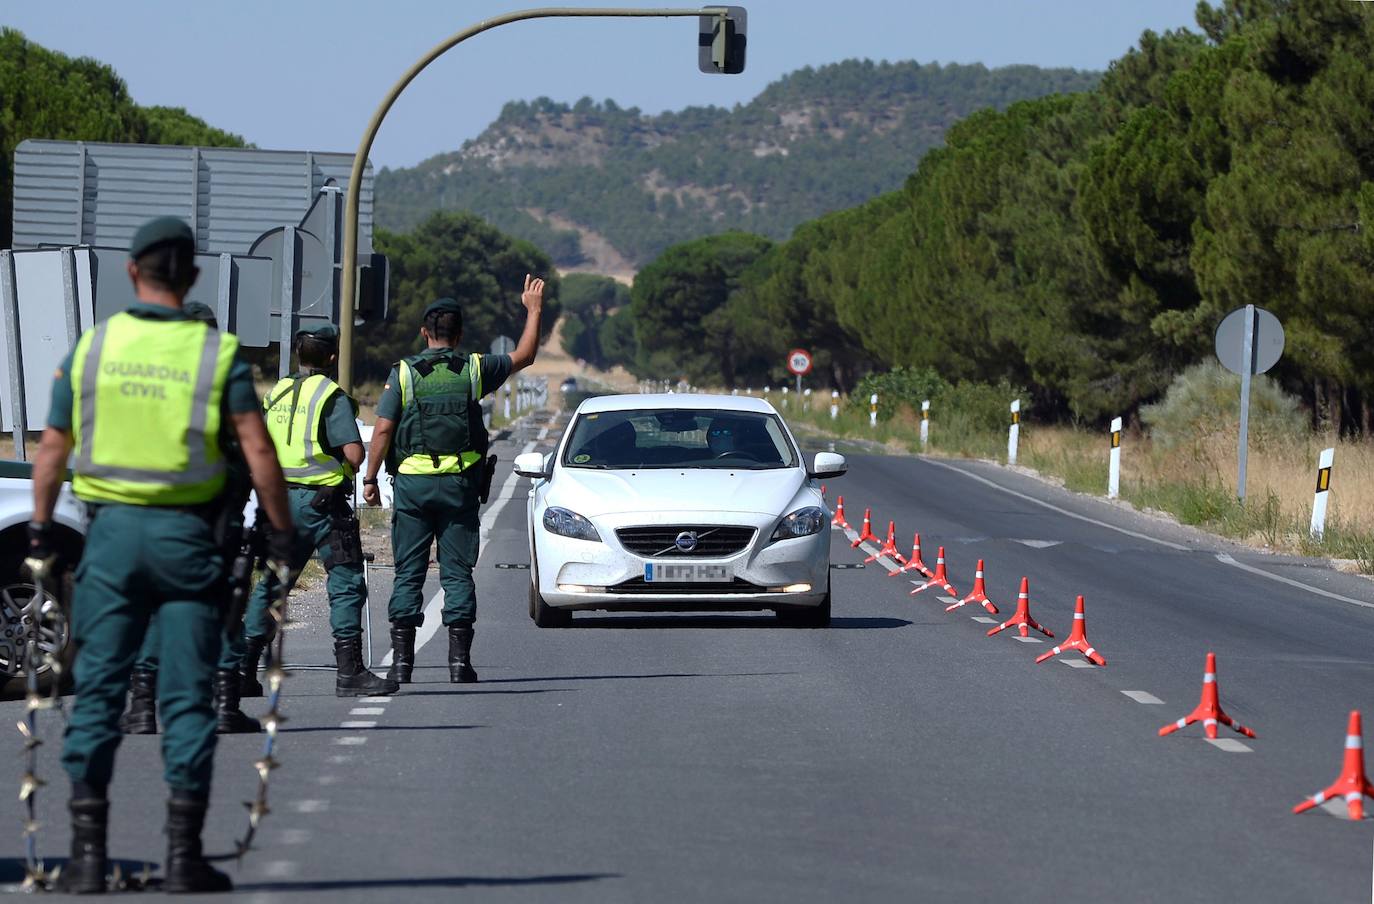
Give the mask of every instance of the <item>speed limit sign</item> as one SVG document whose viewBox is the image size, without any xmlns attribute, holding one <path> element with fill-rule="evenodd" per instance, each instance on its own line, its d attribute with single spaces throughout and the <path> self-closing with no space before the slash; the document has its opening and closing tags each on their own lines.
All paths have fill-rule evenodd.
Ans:
<svg viewBox="0 0 1374 904">
<path fill-rule="evenodd" d="M 812 369 L 812 359 L 810 353 L 802 349 L 794 349 L 789 352 L 787 365 L 790 372 L 798 377 L 806 375 L 810 373 Z"/>
</svg>

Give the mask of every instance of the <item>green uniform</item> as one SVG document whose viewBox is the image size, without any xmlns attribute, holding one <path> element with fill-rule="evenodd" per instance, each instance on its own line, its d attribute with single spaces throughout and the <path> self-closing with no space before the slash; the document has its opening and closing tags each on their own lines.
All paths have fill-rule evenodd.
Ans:
<svg viewBox="0 0 1374 904">
<path fill-rule="evenodd" d="M 166 729 L 162 741 L 166 782 L 175 790 L 203 798 L 209 791 L 216 734 L 210 687 L 221 644 L 224 563 L 210 524 L 225 483 L 225 462 L 219 439 L 221 422 L 229 415 L 258 410 L 250 369 L 238 356 L 238 341 L 167 307 L 137 303 L 85 334 L 54 379 L 49 426 L 71 431 L 75 442 L 74 490 L 92 511 L 72 606 L 76 696 L 66 732 L 62 761 L 72 780 L 101 790 L 108 785 L 121 735 L 118 725 L 133 663 L 151 614 L 156 610 L 163 627 L 158 654 L 167 667 L 159 671 L 158 690 Z"/>
<path fill-rule="evenodd" d="M 395 479 L 392 530 L 395 577 L 387 615 L 394 626 L 417 627 L 423 623 L 423 588 L 431 547 L 437 540 L 440 581 L 444 591 L 443 623 L 448 626 L 472 623 L 475 618 L 476 600 L 473 572 L 479 553 L 479 513 L 480 457 L 486 446 L 486 433 L 474 400 L 499 388 L 512 372 L 509 355 L 479 355 L 479 386 L 470 384 L 471 358 L 443 348 L 431 349 L 407 359 L 392 370 L 377 409 L 378 417 L 398 422 L 388 466 Z M 469 442 L 466 450 L 425 449 L 424 435 L 440 418 L 465 419 Z M 455 367 L 434 370 L 438 385 L 424 388 L 433 378 L 420 377 L 420 370 L 449 358 Z M 440 401 L 424 416 L 415 412 L 421 398 Z"/>
<path fill-rule="evenodd" d="M 340 555 L 350 548 L 356 549 L 356 527 L 349 504 L 353 475 L 343 459 L 343 446 L 362 442 L 356 419 L 356 404 L 334 382 L 319 374 L 299 373 L 280 382 L 264 401 L 268 423 L 288 484 L 288 499 L 295 528 L 295 541 L 290 564 L 293 582 L 312 555 L 318 553 L 326 567 L 331 630 L 336 641 L 361 637 L 361 611 L 367 595 L 360 555 Z M 247 606 L 244 629 L 247 641 L 268 640 L 276 633 L 269 612 L 270 602 L 281 592 L 276 577 L 269 573 L 256 587 Z M 351 533 L 351 537 L 340 537 L 339 530 Z"/>
</svg>

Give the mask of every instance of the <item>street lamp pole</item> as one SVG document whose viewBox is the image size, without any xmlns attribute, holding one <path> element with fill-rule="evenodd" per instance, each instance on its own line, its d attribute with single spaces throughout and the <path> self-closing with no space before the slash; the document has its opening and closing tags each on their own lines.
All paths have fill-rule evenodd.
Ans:
<svg viewBox="0 0 1374 904">
<path fill-rule="evenodd" d="M 693 17 L 726 13 L 725 8 L 708 7 L 693 9 L 542 8 L 516 11 L 483 20 L 453 35 L 437 45 L 417 61 L 391 88 L 373 114 L 363 134 L 353 161 L 346 195 L 342 284 L 340 306 L 339 384 L 350 394 L 353 388 L 352 361 L 353 322 L 356 305 L 357 247 L 360 192 L 366 160 L 380 125 L 396 100 L 413 79 L 432 62 L 451 48 L 473 36 L 506 24 L 531 19 L 572 17 L 587 18 L 634 17 Z"/>
</svg>

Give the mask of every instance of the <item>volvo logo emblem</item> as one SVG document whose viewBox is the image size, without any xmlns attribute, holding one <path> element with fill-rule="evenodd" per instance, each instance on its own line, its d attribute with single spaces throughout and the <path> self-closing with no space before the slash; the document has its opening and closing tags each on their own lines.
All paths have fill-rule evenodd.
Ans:
<svg viewBox="0 0 1374 904">
<path fill-rule="evenodd" d="M 680 552 L 689 553 L 697 547 L 698 543 L 698 537 L 695 531 L 683 531 L 677 535 L 675 542 L 675 546 Z"/>
</svg>

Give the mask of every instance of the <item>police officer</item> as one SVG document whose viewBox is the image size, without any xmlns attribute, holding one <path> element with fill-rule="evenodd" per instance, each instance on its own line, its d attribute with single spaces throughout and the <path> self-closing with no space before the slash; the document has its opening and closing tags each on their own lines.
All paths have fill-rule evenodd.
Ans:
<svg viewBox="0 0 1374 904">
<path fill-rule="evenodd" d="M 200 839 L 207 807 L 216 737 L 211 685 L 222 637 L 221 591 L 225 566 L 210 525 L 226 482 L 225 454 L 218 440 L 222 421 L 231 424 L 271 527 L 268 559 L 281 564 L 290 556 L 291 524 L 280 468 L 259 409 L 248 365 L 239 356 L 237 339 L 186 317 L 181 302 L 197 276 L 192 231 L 177 218 L 160 218 L 143 225 L 134 236 L 128 268 L 138 302 L 84 333 L 55 376 L 49 420 L 35 462 L 29 564 L 42 574 L 54 560 L 51 516 L 69 454 L 74 451 L 73 490 L 89 506 L 90 520 L 72 606 L 76 691 L 61 760 L 71 779 L 72 855 L 61 876 L 62 891 L 88 893 L 105 891 L 108 788 L 121 735 L 118 723 L 132 665 L 154 610 L 162 626 L 157 689 L 165 725 L 162 750 L 168 786 L 166 890 L 172 892 L 228 890 L 232 882 L 204 860 Z"/>
<path fill-rule="evenodd" d="M 261 732 L 261 723 L 242 712 L 240 706 L 242 677 L 239 670 L 244 650 L 242 624 L 236 619 L 233 625 L 226 624 L 219 665 L 214 678 L 214 702 L 217 734 Z M 120 719 L 120 728 L 127 734 L 157 734 L 156 688 L 161 632 L 155 611 L 151 618 L 131 674 L 128 709 Z M 232 431 L 222 425 L 222 440 L 225 444 L 227 483 L 223 504 L 216 527 L 216 540 L 227 557 L 235 554 L 243 529 L 243 511 L 251 488 L 247 470 Z M 210 307 L 200 302 L 188 301 L 181 306 L 184 316 L 218 329 L 217 317 Z M 258 684 L 257 695 L 262 695 Z"/>
<path fill-rule="evenodd" d="M 336 659 L 336 695 L 342 697 L 395 693 L 399 683 L 375 675 L 363 666 L 361 612 L 367 597 L 358 521 L 350 504 L 354 476 L 364 460 L 364 451 L 356 418 L 358 406 L 327 374 L 337 361 L 338 331 L 332 324 L 298 332 L 292 341 L 300 370 L 277 383 L 263 401 L 267 425 L 288 485 L 288 497 L 297 536 L 290 564 L 292 583 L 313 553 L 318 552 L 326 569 L 330 614 Z M 258 585 L 249 603 L 245 626 L 245 676 L 254 677 L 258 660 L 276 630 L 268 611 L 269 601 L 279 593 L 277 578 L 269 574 Z"/>
<path fill-rule="evenodd" d="M 379 403 L 364 483 L 364 498 L 370 505 L 380 505 L 377 472 L 384 459 L 394 479 L 394 514 L 391 532 L 396 575 L 389 607 L 393 663 L 387 677 L 409 684 L 414 664 L 416 628 L 423 624 L 422 592 L 431 546 L 437 539 L 440 581 L 444 591 L 442 618 L 449 637 L 448 662 L 451 682 L 474 682 L 478 679 L 470 658 L 476 602 L 473 572 L 479 553 L 479 496 L 485 475 L 488 440 L 478 400 L 536 360 L 545 281 L 527 274 L 521 300 L 528 313 L 522 335 L 512 355 L 456 354 L 462 335 L 462 308 L 452 298 L 442 298 L 426 307 L 420 332 L 428 348 L 400 362 L 391 371 Z"/>
</svg>

